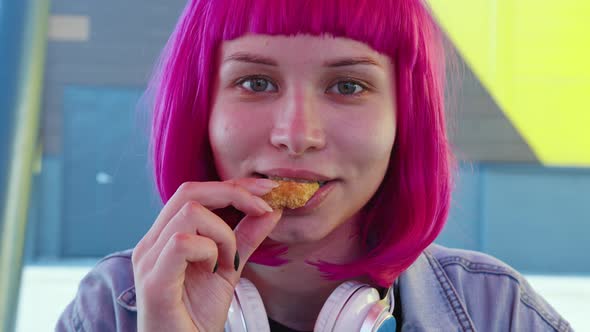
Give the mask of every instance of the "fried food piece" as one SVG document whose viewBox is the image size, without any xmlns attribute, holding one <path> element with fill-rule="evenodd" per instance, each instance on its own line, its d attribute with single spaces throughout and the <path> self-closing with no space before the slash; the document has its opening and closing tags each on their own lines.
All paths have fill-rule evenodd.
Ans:
<svg viewBox="0 0 590 332">
<path fill-rule="evenodd" d="M 281 209 L 285 208 L 294 209 L 299 208 L 304 206 L 320 187 L 318 182 L 307 183 L 281 180 L 274 180 L 280 185 L 262 197 L 273 209 Z"/>
</svg>

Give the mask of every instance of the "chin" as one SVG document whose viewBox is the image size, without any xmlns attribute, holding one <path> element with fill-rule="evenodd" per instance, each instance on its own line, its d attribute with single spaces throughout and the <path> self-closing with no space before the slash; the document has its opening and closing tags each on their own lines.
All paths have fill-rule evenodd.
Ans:
<svg viewBox="0 0 590 332">
<path fill-rule="evenodd" d="M 300 244 L 316 242 L 321 240 L 329 234 L 331 230 L 325 229 L 324 228 L 320 229 L 317 224 L 322 221 L 316 220 L 310 220 L 311 218 L 304 221 L 299 218 L 288 217 L 281 219 L 275 229 L 268 235 L 271 240 L 286 244 Z"/>
</svg>

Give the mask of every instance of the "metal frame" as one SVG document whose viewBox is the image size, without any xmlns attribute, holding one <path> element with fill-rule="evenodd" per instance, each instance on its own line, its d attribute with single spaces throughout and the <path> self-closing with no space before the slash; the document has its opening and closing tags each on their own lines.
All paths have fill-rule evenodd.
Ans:
<svg viewBox="0 0 590 332">
<path fill-rule="evenodd" d="M 29 0 L 25 8 L 23 29 L 23 41 L 21 49 L 17 51 L 21 60 L 16 79 L 18 85 L 16 91 L 16 101 L 13 109 L 6 110 L 13 115 L 13 135 L 10 139 L 9 153 L 6 159 L 7 165 L 7 180 L 5 186 L 5 201 L 2 206 L 0 224 L 0 295 L 0 330 L 8 332 L 15 330 L 17 312 L 23 261 L 26 227 L 34 165 L 38 152 L 40 115 L 45 57 L 47 41 L 47 29 L 50 6 L 50 0 Z"/>
</svg>

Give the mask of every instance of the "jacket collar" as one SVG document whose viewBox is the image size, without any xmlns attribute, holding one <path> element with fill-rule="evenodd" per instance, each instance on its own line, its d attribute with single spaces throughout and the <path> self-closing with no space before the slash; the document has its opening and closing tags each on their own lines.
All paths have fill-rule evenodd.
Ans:
<svg viewBox="0 0 590 332">
<path fill-rule="evenodd" d="M 402 311 L 402 331 L 472 331 L 476 330 L 463 303 L 459 298 L 447 274 L 429 249 L 426 249 L 410 267 L 399 276 L 399 288 Z"/>
</svg>

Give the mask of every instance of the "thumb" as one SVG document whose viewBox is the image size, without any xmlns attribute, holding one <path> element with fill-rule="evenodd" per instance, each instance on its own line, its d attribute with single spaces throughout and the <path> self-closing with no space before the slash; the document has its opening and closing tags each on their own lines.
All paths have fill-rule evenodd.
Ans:
<svg viewBox="0 0 590 332">
<path fill-rule="evenodd" d="M 239 265 L 238 270 L 240 273 L 245 264 L 253 253 L 260 245 L 275 227 L 282 216 L 282 209 L 277 209 L 272 212 L 267 213 L 261 216 L 252 216 L 248 215 L 241 220 L 234 230 L 236 238 L 238 255 L 239 255 Z"/>
</svg>

